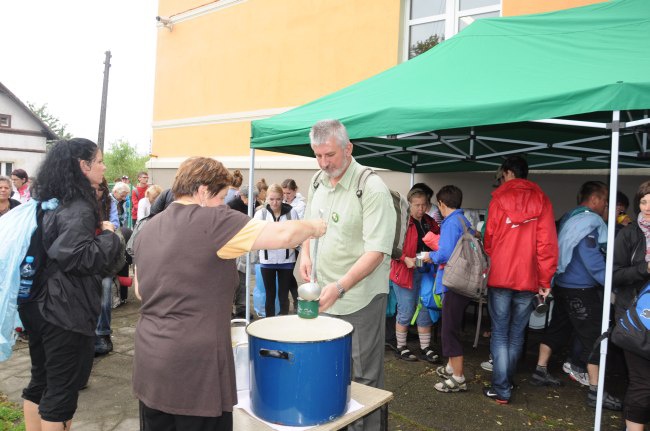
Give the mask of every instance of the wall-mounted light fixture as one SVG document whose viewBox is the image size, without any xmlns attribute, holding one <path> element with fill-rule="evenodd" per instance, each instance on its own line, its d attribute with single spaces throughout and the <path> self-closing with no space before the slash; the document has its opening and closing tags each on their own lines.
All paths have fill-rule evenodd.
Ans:
<svg viewBox="0 0 650 431">
<path fill-rule="evenodd" d="M 170 31 L 172 31 L 173 25 L 172 21 L 170 18 L 166 17 L 156 16 L 156 19 L 160 25 L 166 28 Z"/>
</svg>

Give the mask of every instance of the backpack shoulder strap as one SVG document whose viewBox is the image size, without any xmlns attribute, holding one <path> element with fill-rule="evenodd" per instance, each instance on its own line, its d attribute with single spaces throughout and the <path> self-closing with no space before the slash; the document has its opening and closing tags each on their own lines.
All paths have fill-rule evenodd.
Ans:
<svg viewBox="0 0 650 431">
<path fill-rule="evenodd" d="M 365 185 L 369 176 L 377 173 L 370 167 L 366 167 L 362 172 L 358 180 L 357 189 L 356 194 L 359 199 L 361 199 Z"/>
<path fill-rule="evenodd" d="M 319 187 L 320 183 L 319 181 L 321 176 L 322 176 L 323 170 L 319 170 L 315 176 L 313 180 L 313 189 L 315 190 Z"/>
<path fill-rule="evenodd" d="M 266 221 L 267 215 L 267 211 L 266 207 L 264 207 L 260 210 L 262 215 L 262 217 L 261 215 L 263 221 Z"/>
<path fill-rule="evenodd" d="M 457 213 L 457 217 L 459 220 L 463 229 L 463 234 L 467 234 L 468 233 L 468 229 L 466 224 L 463 218 L 458 214 Z"/>
</svg>

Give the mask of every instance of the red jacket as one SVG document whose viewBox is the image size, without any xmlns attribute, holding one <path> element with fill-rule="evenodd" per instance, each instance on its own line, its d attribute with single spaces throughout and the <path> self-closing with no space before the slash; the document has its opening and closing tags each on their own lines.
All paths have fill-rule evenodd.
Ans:
<svg viewBox="0 0 650 431">
<path fill-rule="evenodd" d="M 412 217 L 409 217 L 409 224 L 405 236 L 402 255 L 399 260 L 395 259 L 391 260 L 390 280 L 402 287 L 412 289 L 413 272 L 415 268 L 408 268 L 404 261 L 404 257 L 414 258 L 416 256 L 418 236 L 417 228 Z M 439 234 L 440 228 L 433 218 L 427 214 L 423 214 L 422 220 L 426 220 L 432 232 Z"/>
<path fill-rule="evenodd" d="M 549 199 L 537 184 L 523 179 L 515 179 L 506 182 L 494 191 L 489 207 L 484 240 L 485 250 L 491 259 L 488 286 L 523 291 L 537 292 L 540 287 L 549 288 L 551 279 L 556 270 L 558 258 L 558 245 L 552 205 Z"/>
<path fill-rule="evenodd" d="M 137 219 L 138 204 L 139 200 L 144 198 L 147 190 L 149 186 L 148 185 L 145 187 L 136 186 L 132 191 L 131 201 L 132 203 L 132 219 Z"/>
</svg>

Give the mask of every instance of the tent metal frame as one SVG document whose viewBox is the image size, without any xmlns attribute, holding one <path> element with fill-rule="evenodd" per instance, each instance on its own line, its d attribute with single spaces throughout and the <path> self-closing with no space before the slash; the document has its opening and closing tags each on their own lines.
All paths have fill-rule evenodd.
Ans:
<svg viewBox="0 0 650 431">
<path fill-rule="evenodd" d="M 485 160 L 493 158 L 523 153 L 557 159 L 556 161 L 532 163 L 529 168 L 534 169 L 580 161 L 587 161 L 607 165 L 610 151 L 605 149 L 593 148 L 578 145 L 587 143 L 600 142 L 611 139 L 610 133 L 589 137 L 557 142 L 532 141 L 517 139 L 501 138 L 474 134 L 473 127 L 471 133 L 465 135 L 451 134 L 447 136 L 433 132 L 406 133 L 398 135 L 376 136 L 378 140 L 398 141 L 402 139 L 425 141 L 420 144 L 402 147 L 381 142 L 371 142 L 366 139 L 353 141 L 355 146 L 365 150 L 367 154 L 355 155 L 356 160 L 361 160 L 379 156 L 384 156 L 404 166 L 412 166 L 411 162 L 397 158 L 398 155 L 417 154 L 442 157 L 448 160 L 421 163 L 416 166 L 427 166 L 464 161 L 470 161 L 498 167 L 501 163 Z M 562 119 L 533 120 L 531 123 L 578 127 L 593 129 L 612 130 L 614 123 L 607 123 Z M 640 153 L 647 153 L 647 132 L 643 131 L 643 138 L 639 138 L 636 127 L 648 124 L 648 118 L 618 124 L 620 136 L 636 135 Z M 621 167 L 648 167 L 648 165 L 637 161 L 637 152 L 628 151 L 619 153 Z M 550 148 L 579 151 L 594 155 L 590 157 L 584 157 L 574 155 L 548 154 L 539 151 Z M 520 146 L 520 148 L 499 151 L 490 146 L 490 142 L 512 144 Z M 470 140 L 470 148 L 467 152 L 453 143 Z M 474 150 L 477 145 L 489 151 L 485 154 L 476 154 Z M 442 146 L 454 152 L 448 153 L 433 149 Z"/>
<path fill-rule="evenodd" d="M 524 153 L 559 159 L 557 161 L 532 164 L 528 167 L 533 169 L 580 160 L 587 160 L 605 165 L 609 162 L 609 173 L 608 244 L 606 255 L 606 271 L 603 304 L 603 316 L 601 324 L 601 334 L 609 329 L 609 320 L 613 270 L 616 198 L 619 167 L 648 167 L 647 163 L 637 162 L 637 152 L 619 152 L 620 137 L 636 135 L 640 154 L 647 154 L 648 133 L 650 121 L 646 110 L 642 119 L 632 120 L 629 111 L 628 116 L 632 121 L 620 122 L 621 111 L 616 110 L 612 112 L 612 122 L 596 122 L 556 118 L 530 121 L 555 126 L 568 126 L 609 131 L 611 135 L 607 134 L 555 143 L 502 138 L 474 135 L 475 128 L 471 127 L 469 135 L 451 134 L 447 136 L 431 131 L 382 136 L 376 138 L 391 141 L 404 139 L 425 141 L 419 145 L 399 147 L 385 143 L 370 142 L 366 139 L 353 141 L 354 145 L 370 153 L 354 156 L 358 160 L 382 155 L 402 165 L 410 166 L 410 185 L 413 185 L 417 166 L 465 162 L 481 163 L 491 168 L 498 167 L 500 163 L 484 159 Z M 598 384 L 594 431 L 601 431 L 602 404 L 604 384 Z M 255 161 L 255 149 L 251 148 L 249 176 L 249 217 L 253 212 L 253 184 Z M 607 356 L 608 340 L 604 339 L 600 346 L 599 382 L 604 382 Z M 542 153 L 537 151 L 553 148 L 577 150 L 594 155 L 587 157 Z M 246 319 L 248 324 L 250 319 L 250 252 L 247 256 L 246 281 Z M 577 146 L 584 143 L 600 141 L 611 139 L 610 150 Z M 520 145 L 521 148 L 503 151 L 497 151 L 489 145 L 490 142 L 505 143 Z M 418 164 L 418 155 L 442 156 L 446 160 Z M 470 139 L 470 152 L 464 151 L 453 143 Z M 475 155 L 476 144 L 488 149 L 491 153 L 482 155 Z M 457 153 L 445 153 L 431 149 L 444 146 Z M 410 163 L 396 156 L 411 154 Z M 620 156 L 627 160 L 620 161 Z"/>
</svg>

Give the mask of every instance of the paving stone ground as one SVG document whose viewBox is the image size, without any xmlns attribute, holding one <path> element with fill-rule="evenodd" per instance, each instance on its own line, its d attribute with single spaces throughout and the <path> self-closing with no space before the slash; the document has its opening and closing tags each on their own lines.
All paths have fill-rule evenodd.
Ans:
<svg viewBox="0 0 650 431">
<path fill-rule="evenodd" d="M 488 358 L 489 340 L 483 337 L 477 349 L 471 347 L 474 328 L 468 323 L 463 334 L 466 338 L 466 374 L 469 389 L 466 393 L 442 394 L 435 391 L 432 386 L 440 380 L 435 373 L 435 366 L 425 362 L 410 363 L 397 359 L 389 348 L 385 353 L 386 389 L 394 392 L 395 398 L 389 405 L 389 431 L 506 430 L 591 430 L 594 426 L 594 410 L 586 406 L 587 389 L 570 380 L 561 370 L 563 355 L 554 356 L 549 369 L 564 382 L 561 388 L 532 387 L 528 381 L 535 364 L 539 333 L 530 332 L 526 354 L 517 375 L 518 386 L 509 405 L 498 405 L 482 395 L 482 387 L 489 383 L 490 373 L 480 368 L 480 363 Z M 133 355 L 133 337 L 138 316 L 138 301 L 132 298 L 128 303 L 113 311 L 113 332 L 114 353 L 96 359 L 89 383 L 89 387 L 81 392 L 73 429 L 80 431 L 129 431 L 139 429 L 138 404 L 131 391 L 131 375 Z M 5 393 L 11 401 L 21 402 L 20 395 L 29 378 L 29 357 L 26 343 L 17 343 L 12 359 L 0 365 L 0 392 Z M 626 383 L 620 372 L 621 362 L 612 359 L 608 374 L 608 389 L 615 395 L 623 396 Z M 621 412 L 604 411 L 601 429 L 608 431 L 625 430 Z M 417 336 L 408 341 L 417 347 Z M 468 321 L 472 320 L 469 312 Z"/>
</svg>

